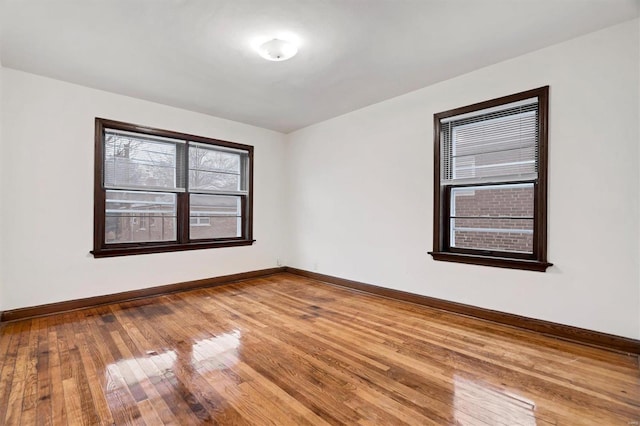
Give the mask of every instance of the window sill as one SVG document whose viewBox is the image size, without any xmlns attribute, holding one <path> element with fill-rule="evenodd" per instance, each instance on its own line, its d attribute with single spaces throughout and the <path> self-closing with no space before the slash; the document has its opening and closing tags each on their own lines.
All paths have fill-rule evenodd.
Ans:
<svg viewBox="0 0 640 426">
<path fill-rule="evenodd" d="M 123 256 L 132 255 L 157 253 L 174 252 L 190 250 L 228 247 L 252 245 L 256 240 L 227 240 L 229 241 L 203 242 L 195 242 L 184 244 L 171 243 L 167 244 L 141 245 L 126 247 L 115 247 L 92 250 L 90 253 L 96 258 Z"/>
<path fill-rule="evenodd" d="M 545 272 L 547 268 L 553 265 L 552 263 L 533 260 L 518 259 L 499 257 L 494 257 L 446 252 L 427 252 L 437 261 L 444 261 L 469 264 L 515 269 L 528 270 L 541 272 Z"/>
</svg>

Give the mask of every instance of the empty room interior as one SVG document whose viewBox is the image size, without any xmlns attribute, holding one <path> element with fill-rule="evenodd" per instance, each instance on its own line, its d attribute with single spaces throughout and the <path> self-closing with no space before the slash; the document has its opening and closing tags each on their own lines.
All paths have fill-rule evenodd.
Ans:
<svg viewBox="0 0 640 426">
<path fill-rule="evenodd" d="M 0 0 L 0 425 L 250 424 L 255 425 L 639 425 L 640 417 L 640 0 Z"/>
</svg>

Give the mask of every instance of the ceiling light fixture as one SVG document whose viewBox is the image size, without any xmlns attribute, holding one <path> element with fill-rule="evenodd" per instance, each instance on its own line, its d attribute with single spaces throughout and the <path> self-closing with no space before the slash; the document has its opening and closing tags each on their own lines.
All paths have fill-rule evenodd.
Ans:
<svg viewBox="0 0 640 426">
<path fill-rule="evenodd" d="M 297 54 L 298 48 L 294 43 L 276 38 L 261 44 L 257 49 L 259 54 L 265 59 L 272 61 L 283 61 L 291 58 Z"/>
</svg>

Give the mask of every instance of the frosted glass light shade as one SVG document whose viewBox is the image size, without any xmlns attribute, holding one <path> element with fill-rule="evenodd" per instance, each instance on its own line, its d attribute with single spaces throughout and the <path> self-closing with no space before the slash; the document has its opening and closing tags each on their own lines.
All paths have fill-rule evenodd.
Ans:
<svg viewBox="0 0 640 426">
<path fill-rule="evenodd" d="M 259 54 L 265 59 L 272 61 L 283 61 L 295 56 L 298 50 L 294 44 L 285 40 L 277 39 L 273 39 L 260 45 L 258 49 Z"/>
</svg>

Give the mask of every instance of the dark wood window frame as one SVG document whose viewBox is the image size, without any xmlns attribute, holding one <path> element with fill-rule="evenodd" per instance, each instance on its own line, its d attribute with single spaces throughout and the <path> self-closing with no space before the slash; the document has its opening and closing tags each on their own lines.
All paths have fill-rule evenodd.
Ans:
<svg viewBox="0 0 640 426">
<path fill-rule="evenodd" d="M 107 257 L 166 252 L 250 245 L 254 243 L 253 236 L 253 146 L 143 126 L 100 118 L 95 118 L 95 160 L 94 183 L 94 247 L 91 252 L 94 257 Z M 189 240 L 190 217 L 189 210 L 189 197 L 190 193 L 187 186 L 184 192 L 175 192 L 177 197 L 176 214 L 176 241 L 148 242 L 106 243 L 105 228 L 105 221 L 106 191 L 104 183 L 104 149 L 105 129 L 110 129 L 185 141 L 192 142 L 243 151 L 247 153 L 248 162 L 246 180 L 247 194 L 241 198 L 242 220 L 240 237 L 228 238 Z"/>
<path fill-rule="evenodd" d="M 539 88 L 470 105 L 439 113 L 434 114 L 434 184 L 433 251 L 429 252 L 434 260 L 545 272 L 552 263 L 547 262 L 547 184 L 548 156 L 548 110 L 549 86 Z M 534 182 L 534 193 L 533 249 L 531 254 L 450 247 L 449 242 L 450 226 L 450 195 L 453 185 L 442 185 L 441 178 L 441 120 L 447 118 L 470 113 L 532 98 L 538 97 L 538 171 L 537 178 Z M 513 184 L 522 182 L 503 182 L 503 184 Z M 455 187 L 462 187 L 465 185 L 455 185 Z"/>
</svg>

